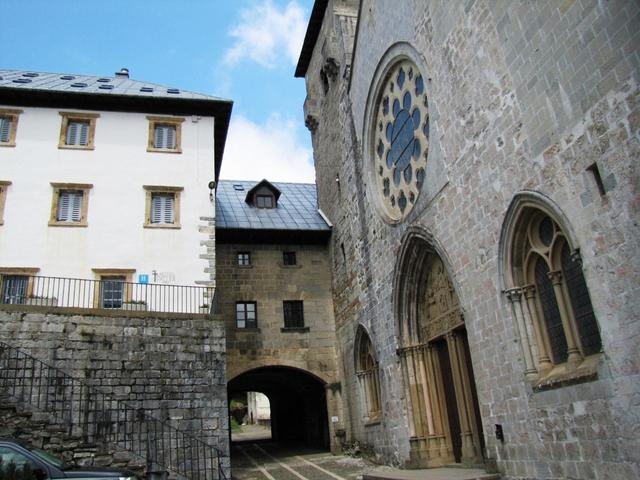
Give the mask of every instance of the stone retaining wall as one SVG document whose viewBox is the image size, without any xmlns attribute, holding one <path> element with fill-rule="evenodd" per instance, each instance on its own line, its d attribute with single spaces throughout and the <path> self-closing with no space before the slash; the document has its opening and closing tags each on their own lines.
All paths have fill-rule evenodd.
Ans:
<svg viewBox="0 0 640 480">
<path fill-rule="evenodd" d="M 130 312 L 125 316 L 97 316 L 93 314 L 56 314 L 49 311 L 10 312 L 8 308 L 0 311 L 0 340 L 85 382 L 115 399 L 124 401 L 135 408 L 143 408 L 146 413 L 222 450 L 228 464 L 228 426 L 225 367 L 225 340 L 223 324 L 219 319 L 199 315 L 192 318 L 168 318 Z"/>
</svg>

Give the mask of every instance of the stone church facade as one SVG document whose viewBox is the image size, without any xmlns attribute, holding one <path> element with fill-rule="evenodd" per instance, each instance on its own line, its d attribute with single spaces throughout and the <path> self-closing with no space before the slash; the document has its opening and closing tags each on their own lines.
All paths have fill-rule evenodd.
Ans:
<svg viewBox="0 0 640 480">
<path fill-rule="evenodd" d="M 640 134 L 638 4 L 634 2 L 556 1 L 523 2 L 467 1 L 316 0 L 296 72 L 306 83 L 305 119 L 312 136 L 320 208 L 334 226 L 330 243 L 335 321 L 344 415 L 339 420 L 348 440 L 368 444 L 379 460 L 412 469 L 456 463 L 493 465 L 507 478 L 635 478 L 640 475 L 638 315 L 638 159 Z"/>
</svg>

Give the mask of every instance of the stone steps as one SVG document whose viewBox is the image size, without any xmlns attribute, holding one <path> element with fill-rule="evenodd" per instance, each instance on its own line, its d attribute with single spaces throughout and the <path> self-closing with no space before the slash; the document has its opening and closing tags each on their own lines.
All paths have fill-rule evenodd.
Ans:
<svg viewBox="0 0 640 480">
<path fill-rule="evenodd" d="M 362 476 L 362 480 L 500 480 L 501 476 L 495 473 L 486 473 L 483 469 L 475 468 L 453 467 L 441 467 L 439 468 L 412 470 L 386 469 L 367 473 Z"/>
</svg>

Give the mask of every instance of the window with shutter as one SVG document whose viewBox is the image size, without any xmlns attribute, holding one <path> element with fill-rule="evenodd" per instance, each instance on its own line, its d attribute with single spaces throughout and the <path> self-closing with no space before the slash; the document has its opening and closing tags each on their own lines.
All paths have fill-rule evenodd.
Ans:
<svg viewBox="0 0 640 480">
<path fill-rule="evenodd" d="M 180 209 L 180 193 L 183 189 L 182 187 L 160 186 L 142 186 L 146 191 L 146 218 L 144 228 L 180 228 L 179 207 Z"/>
<path fill-rule="evenodd" d="M 9 117 L 0 117 L 0 142 L 4 143 L 8 143 L 10 139 L 11 123 L 12 119 Z"/>
<path fill-rule="evenodd" d="M 6 109 L 0 108 L 0 147 L 15 147 L 15 141 L 19 115 L 24 111 L 15 109 Z"/>
<path fill-rule="evenodd" d="M 158 117 L 148 116 L 149 124 L 149 138 L 147 150 L 153 152 L 176 153 L 181 153 L 181 128 L 184 118 L 166 117 Z"/>
<path fill-rule="evenodd" d="M 152 194 L 151 217 L 151 223 L 158 224 L 174 224 L 174 204 L 175 198 L 173 193 L 156 193 Z"/>
<path fill-rule="evenodd" d="M 94 149 L 94 140 L 96 121 L 100 114 L 65 112 L 59 112 L 62 117 L 62 121 L 59 144 L 59 148 L 66 149 Z"/>
<path fill-rule="evenodd" d="M 88 143 L 90 124 L 88 121 L 84 121 L 70 120 L 68 123 L 66 139 L 66 145 L 77 145 L 86 146 Z"/>
<path fill-rule="evenodd" d="M 4 181 L 0 180 L 0 225 L 4 225 L 4 210 L 8 187 L 13 183 L 10 181 Z"/>
<path fill-rule="evenodd" d="M 93 185 L 89 184 L 61 183 L 50 183 L 54 189 L 51 216 L 49 223 L 50 226 L 87 226 L 88 194 Z"/>
<path fill-rule="evenodd" d="M 175 125 L 156 125 L 155 130 L 155 136 L 154 147 L 158 149 L 170 149 L 172 150 L 176 148 L 176 129 Z"/>
<path fill-rule="evenodd" d="M 57 220 L 67 222 L 80 222 L 82 214 L 82 209 L 83 191 L 61 191 L 59 195 L 58 206 Z"/>
</svg>

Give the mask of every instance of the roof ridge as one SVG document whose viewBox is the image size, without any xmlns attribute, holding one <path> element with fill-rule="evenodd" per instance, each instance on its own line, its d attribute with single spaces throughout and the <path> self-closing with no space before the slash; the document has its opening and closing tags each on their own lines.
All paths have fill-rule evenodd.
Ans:
<svg viewBox="0 0 640 480">
<path fill-rule="evenodd" d="M 0 77 L 6 76 L 7 74 L 24 76 L 27 73 L 33 73 L 38 74 L 36 78 L 42 76 L 46 77 L 55 76 L 60 80 L 75 81 L 82 80 L 86 81 L 92 79 L 96 82 L 100 79 L 107 78 L 112 81 L 130 82 L 134 85 L 153 87 L 158 89 L 177 90 L 182 94 L 191 95 L 199 97 L 205 97 L 205 99 L 226 102 L 231 102 L 231 100 L 222 97 L 218 97 L 207 93 L 203 93 L 179 87 L 141 80 L 127 76 L 119 77 L 116 73 L 109 75 L 99 75 L 80 73 L 48 72 L 31 70 L 0 68 Z M 37 83 L 29 85 L 30 89 L 39 90 L 52 90 L 43 85 L 39 89 Z M 7 83 L 0 85 L 5 88 L 21 88 Z M 62 79 L 66 76 L 71 76 L 77 78 L 69 79 Z"/>
<path fill-rule="evenodd" d="M 302 185 L 311 185 L 316 186 L 316 182 L 293 182 L 277 181 L 273 181 L 266 179 L 266 180 L 273 184 L 279 184 Z M 256 184 L 260 182 L 265 179 L 255 180 L 250 180 L 228 179 L 219 179 L 219 183 L 222 182 L 232 183 L 237 182 L 254 183 Z"/>
</svg>

